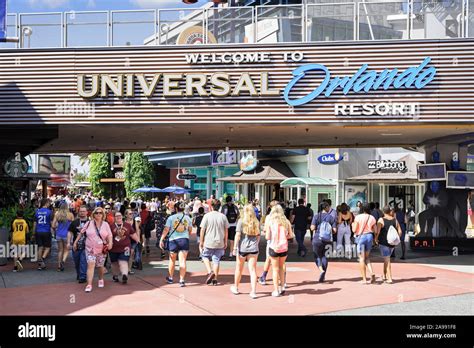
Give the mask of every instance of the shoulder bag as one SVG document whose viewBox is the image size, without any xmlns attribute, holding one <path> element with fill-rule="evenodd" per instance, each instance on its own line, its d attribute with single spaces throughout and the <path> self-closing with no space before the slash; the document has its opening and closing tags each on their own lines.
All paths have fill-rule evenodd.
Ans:
<svg viewBox="0 0 474 348">
<path fill-rule="evenodd" d="M 167 235 L 163 241 L 164 245 L 164 248 L 162 249 L 169 251 L 169 239 L 172 234 L 176 231 L 176 228 L 173 228 L 173 231 Z M 176 226 L 177 228 L 180 225 L 183 220 L 185 216 L 184 213 L 183 215 L 179 222 Z"/>
</svg>

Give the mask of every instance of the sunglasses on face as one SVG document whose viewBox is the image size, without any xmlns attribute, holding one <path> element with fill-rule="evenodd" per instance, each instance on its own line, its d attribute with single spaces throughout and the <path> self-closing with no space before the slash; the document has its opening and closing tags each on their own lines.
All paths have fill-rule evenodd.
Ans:
<svg viewBox="0 0 474 348">
<path fill-rule="evenodd" d="M 103 212 L 95 212 L 94 215 L 103 214 Z"/>
</svg>

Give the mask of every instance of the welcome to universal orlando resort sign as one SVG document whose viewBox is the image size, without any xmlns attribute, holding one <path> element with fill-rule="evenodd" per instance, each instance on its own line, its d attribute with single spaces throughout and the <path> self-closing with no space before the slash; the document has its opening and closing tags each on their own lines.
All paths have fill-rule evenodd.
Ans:
<svg viewBox="0 0 474 348">
<path fill-rule="evenodd" d="M 436 68 L 430 65 L 431 57 L 420 58 L 420 64 L 403 69 L 396 68 L 377 71 L 370 69 L 369 64 L 361 64 L 353 74 L 348 76 L 334 76 L 325 64 L 304 64 L 305 54 L 301 51 L 279 53 L 259 52 L 188 53 L 183 55 L 187 65 L 205 67 L 211 65 L 233 67 L 232 74 L 226 71 L 220 71 L 192 73 L 156 73 L 148 76 L 142 73 L 110 74 L 78 74 L 77 79 L 77 91 L 80 96 L 87 99 L 100 98 L 107 98 L 111 91 L 117 98 L 134 98 L 138 93 L 148 98 L 156 95 L 160 89 L 164 98 L 176 97 L 191 98 L 197 96 L 204 98 L 209 97 L 219 98 L 247 96 L 252 97 L 282 97 L 290 107 L 296 107 L 313 102 L 318 99 L 331 97 L 335 92 L 341 92 L 345 96 L 349 94 L 365 94 L 390 90 L 422 89 L 432 81 L 436 75 Z M 381 103 L 334 103 L 334 116 L 414 116 L 420 112 L 420 104 L 416 102 L 385 102 Z M 301 64 L 293 70 L 284 88 L 271 87 L 272 70 L 260 71 L 257 75 L 246 72 L 233 72 L 246 64 L 261 64 L 265 67 L 278 57 L 281 61 Z M 307 84 L 307 79 L 310 75 L 318 77 L 305 93 L 301 93 L 301 86 Z"/>
</svg>

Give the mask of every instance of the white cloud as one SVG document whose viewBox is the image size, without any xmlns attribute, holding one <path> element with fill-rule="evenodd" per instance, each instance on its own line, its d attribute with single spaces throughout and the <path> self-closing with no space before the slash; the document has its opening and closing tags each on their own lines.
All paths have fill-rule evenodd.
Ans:
<svg viewBox="0 0 474 348">
<path fill-rule="evenodd" d="M 32 7 L 43 7 L 43 6 L 47 7 L 51 9 L 57 8 L 69 4 L 69 0 L 28 0 L 29 5 Z"/>
</svg>

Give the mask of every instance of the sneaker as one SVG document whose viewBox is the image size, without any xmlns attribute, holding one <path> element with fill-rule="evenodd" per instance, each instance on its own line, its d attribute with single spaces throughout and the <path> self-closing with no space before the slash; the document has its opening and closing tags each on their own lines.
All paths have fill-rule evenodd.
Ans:
<svg viewBox="0 0 474 348">
<path fill-rule="evenodd" d="M 286 289 L 284 285 L 283 287 L 279 287 L 279 289 L 280 295 L 284 295 L 286 291 Z"/>
<path fill-rule="evenodd" d="M 127 275 L 123 274 L 125 275 L 122 275 L 122 284 L 126 284 L 128 280 L 128 279 Z"/>
<path fill-rule="evenodd" d="M 206 280 L 206 284 L 208 285 L 211 284 L 215 277 L 215 275 L 212 271 L 209 275 L 208 273 L 208 276 Z"/>
<path fill-rule="evenodd" d="M 78 282 L 80 284 L 85 283 L 88 281 L 85 279 L 79 279 Z"/>
<path fill-rule="evenodd" d="M 262 276 L 258 278 L 258 280 L 259 284 L 264 285 L 266 285 L 266 278 Z"/>
<path fill-rule="evenodd" d="M 113 281 L 115 282 L 119 282 L 118 276 L 114 275 L 113 277 Z"/>
<path fill-rule="evenodd" d="M 257 297 L 256 293 L 252 292 L 248 295 L 253 299 L 256 299 Z"/>
<path fill-rule="evenodd" d="M 65 270 L 64 263 L 65 262 L 60 262 L 60 270 L 61 272 Z"/>
<path fill-rule="evenodd" d="M 238 289 L 237 287 L 233 285 L 233 286 L 230 287 L 230 291 L 235 295 L 238 295 L 239 293 Z"/>
<path fill-rule="evenodd" d="M 92 285 L 87 285 L 85 289 L 85 292 L 91 292 L 92 290 Z"/>
<path fill-rule="evenodd" d="M 104 288 L 104 280 L 102 279 L 101 278 L 98 282 L 98 287 L 100 288 Z"/>
<path fill-rule="evenodd" d="M 135 272 L 131 270 L 127 273 L 130 275 L 134 275 L 135 273 Z"/>
<path fill-rule="evenodd" d="M 167 283 L 170 284 L 174 283 L 173 282 L 173 279 L 170 277 L 168 276 L 165 278 Z"/>
<path fill-rule="evenodd" d="M 320 274 L 319 281 L 318 279 L 319 283 L 323 283 L 325 279 L 325 276 L 326 272 L 321 272 Z"/>
<path fill-rule="evenodd" d="M 185 281 L 184 280 L 180 280 L 179 282 L 179 286 L 181 287 L 185 287 Z"/>
<path fill-rule="evenodd" d="M 273 291 L 271 295 L 274 297 L 279 297 L 281 295 L 280 292 L 276 291 Z"/>
<path fill-rule="evenodd" d="M 16 268 L 17 266 L 18 271 L 22 271 L 23 270 L 23 266 L 21 262 L 18 260 L 17 260 L 15 264 Z"/>
<path fill-rule="evenodd" d="M 15 274 L 18 270 L 17 266 L 14 266 L 13 272 L 15 272 Z"/>
<path fill-rule="evenodd" d="M 215 278 L 214 280 L 213 278 L 212 283 L 213 286 L 217 286 L 218 284 L 218 282 Z"/>
</svg>

